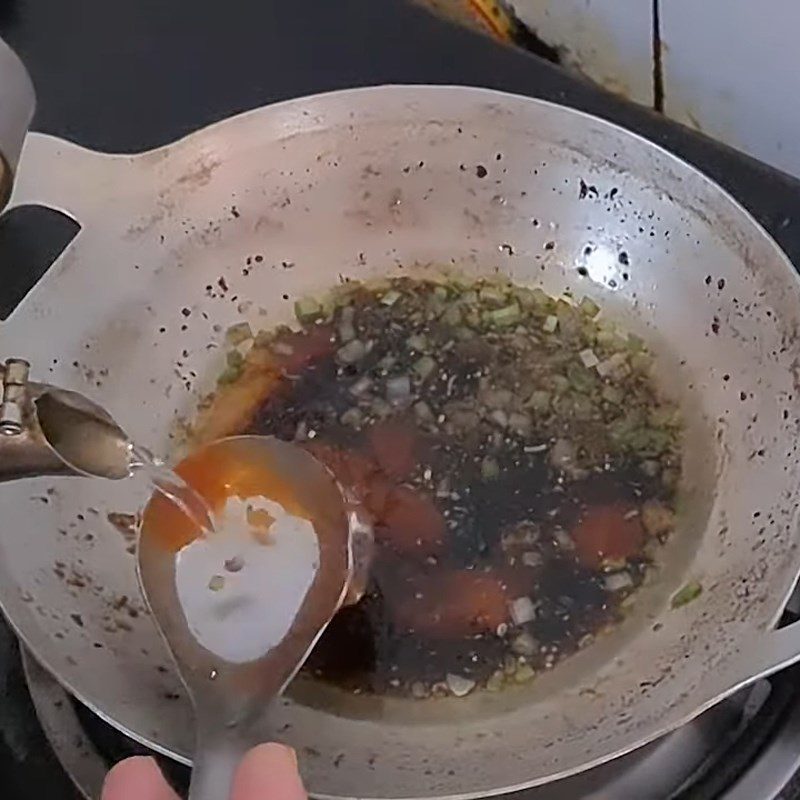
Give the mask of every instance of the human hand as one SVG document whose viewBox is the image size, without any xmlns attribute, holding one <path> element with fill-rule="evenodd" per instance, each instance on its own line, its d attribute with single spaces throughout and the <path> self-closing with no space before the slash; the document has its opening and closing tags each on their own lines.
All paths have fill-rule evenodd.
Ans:
<svg viewBox="0 0 800 800">
<path fill-rule="evenodd" d="M 296 756 L 290 748 L 274 743 L 258 745 L 246 754 L 236 771 L 230 800 L 308 800 L 298 771 Z M 179 800 L 164 778 L 154 759 L 147 757 L 133 757 L 120 762 L 113 767 L 106 777 L 101 800 Z"/>
</svg>

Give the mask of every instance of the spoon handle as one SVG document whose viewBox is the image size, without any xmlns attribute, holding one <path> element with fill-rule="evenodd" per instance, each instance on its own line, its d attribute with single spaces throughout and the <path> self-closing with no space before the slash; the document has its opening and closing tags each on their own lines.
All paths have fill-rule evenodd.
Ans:
<svg viewBox="0 0 800 800">
<path fill-rule="evenodd" d="M 227 800 L 230 796 L 235 771 L 250 745 L 234 731 L 224 730 L 206 734 L 201 730 L 198 734 L 194 757 L 188 800 Z"/>
</svg>

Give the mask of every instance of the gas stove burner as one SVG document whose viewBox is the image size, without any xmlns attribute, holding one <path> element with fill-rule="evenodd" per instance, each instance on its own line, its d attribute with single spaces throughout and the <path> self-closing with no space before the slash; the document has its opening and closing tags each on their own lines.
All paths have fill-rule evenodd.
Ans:
<svg viewBox="0 0 800 800">
<path fill-rule="evenodd" d="M 715 707 L 691 723 L 647 747 L 580 775 L 511 796 L 515 800 L 710 800 L 800 800 L 800 666 L 760 682 Z M 87 800 L 98 800 L 104 774 L 112 764 L 124 757 L 154 753 L 121 733 L 70 696 L 29 654 L 22 654 L 28 685 L 39 720 L 57 758 Z M 157 756 L 170 782 L 183 794 L 188 786 L 189 769 L 161 756 Z"/>
</svg>

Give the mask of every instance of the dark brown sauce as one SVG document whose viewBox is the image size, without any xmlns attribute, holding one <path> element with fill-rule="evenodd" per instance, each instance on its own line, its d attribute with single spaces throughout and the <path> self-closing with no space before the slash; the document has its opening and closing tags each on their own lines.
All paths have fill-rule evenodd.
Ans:
<svg viewBox="0 0 800 800">
<path fill-rule="evenodd" d="M 608 431 L 626 431 L 629 416 L 646 417 L 648 407 L 665 409 L 646 380 L 631 367 L 617 383 L 631 398 L 621 409 L 602 394 L 615 382 L 606 375 L 600 378 L 577 357 L 589 345 L 608 355 L 594 322 L 577 317 L 548 298 L 508 329 L 505 318 L 517 312 L 495 312 L 508 298 L 482 304 L 488 308 L 476 325 L 469 295 L 461 320 L 447 319 L 450 307 L 476 286 L 444 291 L 430 283 L 402 279 L 377 292 L 358 288 L 323 320 L 306 320 L 303 328 L 318 339 L 322 325 L 331 347 L 315 347 L 313 357 L 293 360 L 280 390 L 266 400 L 246 431 L 302 441 L 346 483 L 350 484 L 375 517 L 377 549 L 367 592 L 359 603 L 338 613 L 304 668 L 318 677 L 357 692 L 431 694 L 469 692 L 471 680 L 495 689 L 508 682 L 524 682 L 581 647 L 622 618 L 624 602 L 645 578 L 655 548 L 668 536 L 678 457 L 674 422 L 668 434 L 646 421 L 611 446 Z M 302 350 L 302 337 L 279 330 L 269 344 L 279 353 Z M 559 314 L 561 336 L 547 330 L 554 312 Z M 646 508 L 667 518 L 657 532 Z M 530 386 L 540 409 L 529 411 Z M 391 382 L 401 383 L 398 399 Z"/>
</svg>

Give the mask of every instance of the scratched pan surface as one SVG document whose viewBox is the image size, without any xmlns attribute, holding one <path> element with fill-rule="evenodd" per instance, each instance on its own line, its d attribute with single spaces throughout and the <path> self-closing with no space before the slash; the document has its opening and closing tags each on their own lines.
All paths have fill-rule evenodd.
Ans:
<svg viewBox="0 0 800 800">
<path fill-rule="evenodd" d="M 433 703 L 344 697 L 308 685 L 286 698 L 264 724 L 264 733 L 298 747 L 309 788 L 316 795 L 371 798 L 475 796 L 546 783 L 639 746 L 677 725 L 752 675 L 797 658 L 800 635 L 795 629 L 772 631 L 798 571 L 797 460 L 800 295 L 796 273 L 776 245 L 738 204 L 695 170 L 648 142 L 606 122 L 544 102 L 468 88 L 385 87 L 329 94 L 268 107 L 228 120 L 153 152 L 127 157 L 98 154 L 41 134 L 28 137 L 13 203 L 38 202 L 66 211 L 84 226 L 76 239 L 0 330 L 1 353 L 29 358 L 38 378 L 88 393 L 105 406 L 140 440 L 168 456 L 176 417 L 190 415 L 221 367 L 220 330 L 245 318 L 258 329 L 289 320 L 295 297 L 323 291 L 344 277 L 367 278 L 413 269 L 423 273 L 448 265 L 472 275 L 502 272 L 520 283 L 591 297 L 649 341 L 660 357 L 662 383 L 682 404 L 688 419 L 683 514 L 662 566 L 623 626 L 529 687 Z M 35 655 L 80 699 L 136 738 L 185 761 L 192 749 L 192 712 L 139 596 L 129 544 L 106 520 L 107 512 L 134 512 L 145 497 L 143 486 L 63 479 L 0 486 L 0 602 Z M 669 596 L 689 579 L 703 583 L 701 597 L 672 611 Z"/>
</svg>

